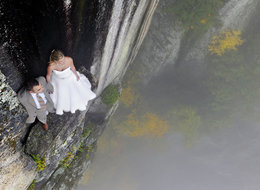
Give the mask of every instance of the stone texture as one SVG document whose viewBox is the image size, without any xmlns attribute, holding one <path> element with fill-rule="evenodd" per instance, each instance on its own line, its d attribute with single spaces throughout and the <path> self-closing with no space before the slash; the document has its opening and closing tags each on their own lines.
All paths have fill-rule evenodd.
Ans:
<svg viewBox="0 0 260 190">
<path fill-rule="evenodd" d="M 36 184 L 38 188 L 41 188 L 42 184 L 44 184 L 52 174 L 58 166 L 61 160 L 65 158 L 69 152 L 74 152 L 77 150 L 73 147 L 78 147 L 81 141 L 82 134 L 85 118 L 86 111 L 81 112 L 77 111 L 75 114 L 67 113 L 63 114 L 62 116 L 58 116 L 54 114 L 50 114 L 48 117 L 49 130 L 45 131 L 40 124 L 35 125 L 30 133 L 30 134 L 25 146 L 25 152 L 30 155 L 35 155 L 35 157 L 38 153 L 40 158 L 45 157 L 46 166 L 44 170 L 37 173 L 36 180 Z"/>
<path fill-rule="evenodd" d="M 26 112 L 22 106 L 18 104 L 13 90 L 17 91 L 22 85 L 25 74 L 31 68 L 37 75 L 45 72 L 45 66 L 47 61 L 43 59 L 35 65 L 23 62 L 20 51 L 22 46 L 18 48 L 20 39 L 14 43 L 9 35 L 5 42 L 1 42 L 0 55 L 0 70 L 5 76 L 1 75 L 0 118 L 0 170 L 1 174 L 0 183 L 0 189 L 26 189 L 35 177 L 37 189 L 68 189 L 76 187 L 72 180 L 78 181 L 91 162 L 92 155 L 89 151 L 90 144 L 95 149 L 98 138 L 102 133 L 108 120 L 116 108 L 117 104 L 111 109 L 105 106 L 98 97 L 86 112 L 66 113 L 61 116 L 53 114 L 48 115 L 49 131 L 45 132 L 39 122 L 34 125 L 24 146 L 21 142 L 25 135 L 28 127 L 24 123 L 27 116 Z M 148 1 L 132 0 L 134 1 L 118 0 L 110 1 L 100 0 L 95 2 L 96 15 L 92 15 L 96 22 L 94 26 L 95 42 L 93 46 L 93 62 L 82 64 L 82 72 L 92 64 L 91 72 L 94 76 L 93 81 L 97 83 L 97 92 L 99 95 L 107 85 L 113 82 L 119 82 L 123 76 L 128 66 L 135 57 L 148 30 L 151 22 L 152 16 L 159 1 L 157 0 Z M 148 34 L 154 41 L 145 41 L 142 51 L 153 53 L 153 57 L 148 56 L 138 60 L 144 64 L 146 73 L 156 73 L 158 68 L 178 58 L 182 39 L 182 29 L 174 27 L 171 20 L 163 20 L 166 13 L 162 12 L 167 5 L 163 0 L 155 14 L 152 26 L 157 30 Z M 210 37 L 208 32 L 199 42 L 190 47 L 190 53 L 184 56 L 186 61 L 193 60 L 197 58 L 202 59 L 206 52 L 200 51 Z M 38 154 L 46 159 L 46 168 L 42 171 L 35 173 L 36 165 L 30 156 Z M 59 166 L 60 161 L 64 159 L 70 152 L 77 155 L 79 159 L 73 159 L 70 164 L 72 168 L 65 169 Z M 43 58 L 48 52 L 48 48 L 42 45 L 45 38 L 39 34 L 33 48 L 38 44 L 39 52 Z M 245 7 L 252 6 L 256 0 L 229 0 L 234 4 L 248 2 Z M 232 12 L 233 18 L 237 17 L 236 11 L 244 10 L 234 5 L 227 9 Z M 10 32 L 14 34 L 17 28 L 9 23 L 4 27 L 10 27 Z M 82 137 L 84 129 L 91 131 L 86 137 Z M 90 154 L 90 159 L 84 159 L 84 154 Z M 80 144 L 84 149 L 83 153 L 78 150 Z M 0 13 L 5 14 L 9 12 L 3 12 L 0 6 Z M 28 59 L 30 51 L 26 50 Z M 223 8 L 223 19 L 226 12 Z M 229 22 L 236 23 L 231 18 Z M 51 42 L 46 45 L 53 46 Z M 56 9 L 51 6 L 50 10 Z M 9 54 L 11 48 L 13 53 Z M 46 15 L 47 19 L 51 15 Z"/>
<path fill-rule="evenodd" d="M 190 49 L 188 54 L 186 55 L 185 60 L 187 62 L 192 62 L 196 64 L 200 67 L 200 65 L 203 61 L 202 60 L 204 59 L 208 52 L 207 47 L 210 41 L 212 36 L 218 34 L 220 31 L 225 30 L 239 30 L 243 32 L 247 25 L 249 20 L 254 13 L 255 13 L 257 5 L 260 2 L 257 0 L 229 0 L 223 7 L 219 12 L 219 19 L 221 20 L 222 26 L 217 28 L 215 27 L 210 29 L 204 34 L 200 40 L 195 43 L 190 45 Z"/>
<path fill-rule="evenodd" d="M 256 10 L 257 4 L 260 2 L 257 0 L 230 0 L 219 12 L 222 23 L 223 23 L 222 30 L 224 29 L 239 30 L 244 30 L 249 21 L 249 20 Z"/>
<path fill-rule="evenodd" d="M 170 0 L 165 0 L 159 2 L 158 6 L 155 11 L 151 22 L 150 29 L 147 34 L 147 37 L 145 38 L 139 51 L 142 56 L 137 56 L 135 60 L 140 66 L 139 70 L 142 75 L 146 80 L 147 83 L 151 77 L 159 72 L 165 65 L 170 64 L 174 64 L 179 55 L 180 48 L 182 39 L 183 29 L 175 24 L 176 21 L 171 13 L 166 11 L 169 6 L 172 6 L 173 2 Z"/>
<path fill-rule="evenodd" d="M 83 130 L 83 134 L 88 136 L 81 136 L 80 149 L 76 150 L 73 154 L 76 156 L 70 162 L 69 167 L 65 167 L 59 166 L 54 171 L 52 174 L 44 184 L 39 187 L 43 190 L 47 190 L 51 189 L 56 190 L 61 189 L 66 190 L 70 190 L 75 188 L 82 177 L 90 165 L 95 153 L 97 142 L 99 137 L 103 132 L 111 115 L 112 115 L 117 108 L 118 102 L 113 106 L 111 108 L 102 103 L 101 99 L 97 98 L 93 103 L 88 111 L 86 115 L 86 120 L 84 124 Z M 59 158 L 65 157 L 60 155 Z"/>
<path fill-rule="evenodd" d="M 15 189 L 26 189 L 36 175 L 35 171 L 36 167 L 34 163 L 31 158 L 24 154 L 22 146 L 21 140 L 24 136 L 26 132 L 26 127 L 27 127 L 24 123 L 27 117 L 27 115 L 25 111 L 16 98 L 16 94 L 9 85 L 4 77 L 0 71 L 0 87 L 1 85 L 0 94 L 0 133 L 0 172 L 0 189 L 6 190 Z"/>
<path fill-rule="evenodd" d="M 152 16 L 155 9 L 158 3 L 158 0 L 146 1 L 134 1 L 116 0 L 113 5 L 113 9 L 107 33 L 105 37 L 105 41 L 104 46 L 100 47 L 100 39 L 97 39 L 97 42 L 95 46 L 95 57 L 91 68 L 91 72 L 99 79 L 99 84 L 97 90 L 97 94 L 100 94 L 103 89 L 109 84 L 113 81 L 117 80 L 118 81 L 122 78 L 129 64 L 133 59 L 137 53 L 149 27 Z M 102 42 L 104 39 L 102 37 Z"/>
<path fill-rule="evenodd" d="M 88 147 L 90 145 L 95 146 L 98 138 L 102 133 L 106 125 L 106 121 L 116 108 L 111 109 L 106 107 L 99 98 L 95 102 L 95 106 L 91 106 L 86 116 L 87 111 L 74 114 L 67 113 L 61 116 L 53 114 L 48 115 L 49 131 L 44 131 L 41 125 L 37 122 L 31 126 L 25 125 L 27 113 L 17 100 L 14 90 L 17 92 L 21 87 L 27 75 L 45 75 L 49 52 L 51 48 L 63 48 L 68 42 L 64 40 L 65 31 L 58 31 L 64 21 L 64 15 L 62 11 L 63 1 L 51 2 L 44 0 L 40 6 L 33 3 L 27 3 L 21 2 L 14 5 L 16 12 L 11 12 L 8 1 L 3 0 L 0 4 L 1 21 L 2 25 L 0 32 L 1 37 L 0 60 L 0 69 L 3 74 L 1 80 L 1 86 L 2 92 L 0 105 L 1 109 L 0 134 L 1 143 L 0 147 L 1 169 L 1 175 L 0 189 L 8 188 L 21 189 L 26 189 L 35 177 L 37 189 L 52 187 L 56 183 L 55 188 L 65 189 L 69 185 L 62 181 L 55 182 L 61 175 L 66 179 L 69 172 L 63 171 L 59 166 L 60 161 L 66 158 L 71 151 L 74 155 L 81 144 Z M 147 31 L 158 0 L 148 1 L 130 1 L 120 0 L 110 1 L 101 0 L 93 2 L 85 4 L 73 2 L 71 11 L 72 17 L 71 23 L 74 31 L 74 50 L 80 50 L 79 54 L 74 52 L 77 57 L 75 64 L 81 72 L 87 74 L 97 89 L 98 95 L 110 83 L 119 81 L 136 54 Z M 44 170 L 35 173 L 36 165 L 31 156 L 38 154 L 46 159 L 46 166 Z M 71 175 L 80 177 L 91 161 L 84 162 L 82 157 L 82 161 L 75 160 L 75 173 Z M 85 118 L 93 124 L 94 128 L 86 139 L 82 138 L 82 134 L 85 124 Z M 50 23 L 47 28 L 56 28 L 55 32 L 47 35 L 42 35 L 46 29 L 38 30 L 46 23 Z M 82 42 L 89 42 L 87 52 L 82 52 Z M 35 12 L 28 16 L 26 10 L 35 6 Z M 91 64 L 95 68 L 92 73 L 85 71 Z M 38 23 L 33 20 L 34 17 L 42 19 L 43 23 Z M 94 63 L 85 61 L 90 60 L 93 55 Z M 89 21 L 81 18 L 95 18 Z M 88 38 L 95 37 L 86 40 L 85 34 L 89 34 Z M 16 31 L 22 31 L 18 36 Z M 94 48 L 91 46 L 94 38 Z M 90 12 L 83 13 L 83 9 Z M 12 170 L 17 167 L 17 171 Z M 27 139 L 23 138 L 29 135 Z M 83 56 L 84 60 L 80 60 Z"/>
<path fill-rule="evenodd" d="M 3 190 L 25 189 L 27 189 L 33 179 L 35 178 L 36 174 L 36 166 L 33 160 L 22 152 L 11 152 L 8 148 L 3 151 L 2 146 L 1 149 L 1 153 L 0 176 L 1 176 L 0 181 L 0 189 Z"/>
</svg>

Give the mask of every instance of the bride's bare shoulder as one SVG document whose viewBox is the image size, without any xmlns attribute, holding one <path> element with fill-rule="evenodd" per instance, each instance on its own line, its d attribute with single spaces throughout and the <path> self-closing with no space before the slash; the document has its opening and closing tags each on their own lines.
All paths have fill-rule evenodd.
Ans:
<svg viewBox="0 0 260 190">
<path fill-rule="evenodd" d="M 70 62 L 74 60 L 70 57 L 68 56 L 67 56 L 65 56 L 65 59 Z"/>
<path fill-rule="evenodd" d="M 51 61 L 53 62 L 49 62 L 48 67 L 54 67 L 56 65 L 55 62 Z"/>
<path fill-rule="evenodd" d="M 69 65 L 73 63 L 73 59 L 70 57 L 67 56 L 65 57 L 66 61 Z"/>
</svg>

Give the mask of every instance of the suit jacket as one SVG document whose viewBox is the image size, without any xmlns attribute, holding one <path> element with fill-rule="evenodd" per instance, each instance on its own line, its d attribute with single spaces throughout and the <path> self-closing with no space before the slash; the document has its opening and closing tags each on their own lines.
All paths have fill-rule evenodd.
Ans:
<svg viewBox="0 0 260 190">
<path fill-rule="evenodd" d="M 26 109 L 29 115 L 26 121 L 26 123 L 32 123 L 34 122 L 36 117 L 41 118 L 46 118 L 46 111 L 44 110 L 38 110 L 35 102 L 32 96 L 29 91 L 28 91 L 24 88 L 22 88 L 18 93 L 18 98 L 19 100 L 23 105 Z M 44 93 L 45 96 L 47 101 L 46 105 L 46 109 L 50 112 L 54 112 L 54 106 L 53 102 L 50 97 L 49 93 L 53 93 L 53 88 L 52 84 L 48 83 L 47 83 L 45 78 L 41 76 L 41 77 L 36 78 L 37 81 L 41 83 L 44 89 L 43 93 Z"/>
</svg>

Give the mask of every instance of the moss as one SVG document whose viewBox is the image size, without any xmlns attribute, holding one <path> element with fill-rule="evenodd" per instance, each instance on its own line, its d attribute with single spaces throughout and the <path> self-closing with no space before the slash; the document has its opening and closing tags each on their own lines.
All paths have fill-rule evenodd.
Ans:
<svg viewBox="0 0 260 190">
<path fill-rule="evenodd" d="M 116 102 L 118 99 L 120 95 L 119 90 L 119 86 L 117 85 L 109 85 L 103 92 L 101 95 L 101 98 L 103 102 L 109 106 L 113 106 Z"/>
<path fill-rule="evenodd" d="M 35 178 L 27 189 L 28 190 L 35 190 L 35 186 L 36 180 Z"/>
<path fill-rule="evenodd" d="M 62 144 L 62 146 L 65 146 L 67 144 L 67 140 L 66 138 Z"/>
<path fill-rule="evenodd" d="M 4 110 L 8 110 L 6 111 L 12 110 L 18 106 L 19 105 L 19 101 L 18 100 L 16 94 L 8 84 L 4 75 L 3 75 L 0 70 L 0 103 L 4 105 L 3 106 Z"/>
<path fill-rule="evenodd" d="M 78 149 L 79 152 L 83 152 L 84 150 L 84 144 L 83 140 L 80 144 L 80 145 Z"/>
<path fill-rule="evenodd" d="M 87 146 L 86 159 L 89 160 L 90 160 L 92 154 L 90 154 L 94 152 L 95 145 L 93 144 Z"/>
<path fill-rule="evenodd" d="M 92 131 L 87 128 L 84 128 L 83 130 L 82 137 L 85 138 L 87 138 L 90 134 L 91 132 Z"/>
<path fill-rule="evenodd" d="M 14 139 L 10 139 L 9 137 L 8 142 L 9 140 L 9 146 L 12 147 L 10 148 L 14 150 L 16 147 L 16 140 Z"/>
<path fill-rule="evenodd" d="M 87 147 L 88 153 L 93 152 L 93 147 L 94 146 L 90 145 Z"/>
<path fill-rule="evenodd" d="M 44 170 L 45 166 L 46 168 L 46 164 L 45 160 L 46 160 L 45 156 L 42 158 L 39 157 L 39 154 L 35 155 L 37 156 L 33 155 L 32 156 L 37 165 L 37 167 L 36 171 L 40 171 Z"/>
<path fill-rule="evenodd" d="M 93 123 L 89 121 L 88 121 L 86 125 L 85 124 L 85 129 L 88 129 L 92 131 L 93 130 L 96 128 L 96 125 Z"/>
<path fill-rule="evenodd" d="M 72 151 L 68 152 L 66 157 L 62 160 L 60 161 L 59 166 L 63 168 L 69 168 L 72 166 L 70 165 L 73 159 L 78 157 L 76 156 L 75 156 L 73 152 L 75 150 L 73 149 Z"/>
</svg>

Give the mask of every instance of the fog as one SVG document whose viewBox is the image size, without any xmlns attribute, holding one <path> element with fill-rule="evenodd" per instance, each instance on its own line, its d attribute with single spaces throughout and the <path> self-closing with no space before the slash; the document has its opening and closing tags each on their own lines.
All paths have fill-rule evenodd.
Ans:
<svg viewBox="0 0 260 190">
<path fill-rule="evenodd" d="M 118 122 L 126 112 L 124 105 L 121 104 L 113 119 L 101 138 L 95 158 L 78 190 L 113 190 L 156 190 L 160 189 L 167 190 L 179 189 L 186 190 L 192 189 L 201 190 L 216 190 L 220 189 L 225 190 L 258 190 L 260 186 L 259 178 L 260 170 L 260 153 L 259 149 L 260 143 L 260 130 L 258 121 L 255 123 L 243 120 L 245 118 L 237 118 L 234 126 L 208 130 L 204 129 L 211 126 L 202 126 L 197 132 L 193 131 L 191 135 L 173 128 L 161 137 L 153 137 L 144 135 L 140 137 L 131 137 L 122 135 L 114 125 L 121 127 L 122 122 Z M 169 92 L 153 80 L 159 81 L 169 77 L 164 74 L 156 77 L 147 85 L 143 87 L 142 92 L 148 92 L 152 89 L 158 89 L 159 93 L 150 94 L 146 101 L 152 102 L 149 107 L 149 111 L 156 112 L 156 107 L 163 104 L 158 110 L 165 113 L 165 109 L 168 110 L 167 103 L 164 98 L 161 102 L 155 101 L 160 97 L 166 98 L 169 94 L 168 102 L 173 101 Z M 139 106 L 144 110 L 147 105 L 139 101 Z M 164 95 L 159 96 L 160 92 Z M 165 73 L 169 72 L 168 68 Z M 147 97 L 147 93 L 143 96 Z"/>
<path fill-rule="evenodd" d="M 219 189 L 228 190 L 232 189 L 241 190 L 255 190 L 259 189 L 259 153 L 258 149 L 259 145 L 259 130 L 256 130 L 256 126 L 251 126 L 246 131 L 251 130 L 253 131 L 250 133 L 243 130 L 239 133 L 234 131 L 239 129 L 243 129 L 244 125 L 235 129 L 231 129 L 212 137 L 202 137 L 195 146 L 189 149 L 184 147 L 180 136 L 176 135 L 169 135 L 162 141 L 160 146 L 151 142 L 142 142 L 138 141 L 132 142 L 127 141 L 128 145 L 121 147 L 121 152 L 111 156 L 109 153 L 101 155 L 98 152 L 96 159 L 92 164 L 89 171 L 89 178 L 86 185 L 81 185 L 80 189 L 100 190 L 107 189 L 127 189 L 131 190 L 140 189 L 154 190 L 163 189 L 168 190 L 177 189 L 181 189 L 185 190 L 194 189 L 206 190 L 211 189 Z M 245 136 L 251 139 L 252 140 L 245 140 Z"/>
<path fill-rule="evenodd" d="M 255 17 L 247 29 L 239 37 L 244 41 L 236 49 L 228 50 L 220 55 L 213 55 L 207 54 L 204 62 L 186 61 L 180 59 L 174 64 L 169 64 L 150 74 L 147 81 L 148 67 L 144 68 L 140 59 L 146 53 L 142 48 L 136 60 L 130 67 L 123 82 L 123 89 L 119 107 L 99 141 L 94 160 L 77 190 L 192 190 L 258 190 L 260 186 L 259 176 L 260 172 L 260 130 L 259 126 L 260 122 L 259 116 L 260 112 L 260 57 L 259 50 L 260 44 L 259 25 L 260 19 Z"/>
</svg>

